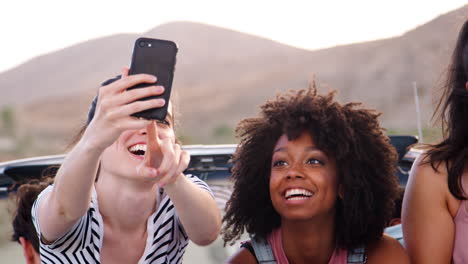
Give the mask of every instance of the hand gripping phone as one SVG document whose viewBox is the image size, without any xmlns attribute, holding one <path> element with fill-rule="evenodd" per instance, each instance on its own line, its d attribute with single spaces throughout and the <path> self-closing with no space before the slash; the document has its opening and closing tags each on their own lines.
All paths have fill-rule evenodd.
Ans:
<svg viewBox="0 0 468 264">
<path fill-rule="evenodd" d="M 133 116 L 147 119 L 158 120 L 164 120 L 167 114 L 167 109 L 169 102 L 175 68 L 176 56 L 178 49 L 176 44 L 172 41 L 148 38 L 139 38 L 135 41 L 129 74 L 131 75 L 144 73 L 153 75 L 157 77 L 156 85 L 160 85 L 164 87 L 164 93 L 161 95 L 144 98 L 139 100 L 147 100 L 157 98 L 164 98 L 166 103 L 163 107 L 159 108 L 150 109 L 133 114 Z M 155 84 L 142 83 L 128 89 L 135 89 L 155 85 Z"/>
</svg>

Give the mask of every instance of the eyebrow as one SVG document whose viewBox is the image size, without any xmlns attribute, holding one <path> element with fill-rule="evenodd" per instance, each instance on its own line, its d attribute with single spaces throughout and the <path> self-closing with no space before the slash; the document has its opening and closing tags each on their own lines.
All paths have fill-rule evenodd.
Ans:
<svg viewBox="0 0 468 264">
<path fill-rule="evenodd" d="M 323 152 L 323 151 L 316 147 L 306 147 L 305 149 L 308 151 L 318 151 Z M 276 149 L 272 152 L 274 153 L 279 152 L 283 152 L 287 150 L 287 147 L 283 147 Z"/>
</svg>

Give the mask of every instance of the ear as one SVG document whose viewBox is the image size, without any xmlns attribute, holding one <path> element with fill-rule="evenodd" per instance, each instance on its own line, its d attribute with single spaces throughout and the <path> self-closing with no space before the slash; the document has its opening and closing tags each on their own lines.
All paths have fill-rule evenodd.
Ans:
<svg viewBox="0 0 468 264">
<path fill-rule="evenodd" d="M 23 237 L 20 237 L 19 240 L 21 245 L 23 249 L 23 253 L 27 264 L 33 264 L 40 263 L 40 260 L 38 252 L 36 252 L 36 251 L 30 241 L 29 241 Z"/>
<path fill-rule="evenodd" d="M 468 90 L 468 82 L 466 82 L 465 87 L 466 90 Z"/>
</svg>

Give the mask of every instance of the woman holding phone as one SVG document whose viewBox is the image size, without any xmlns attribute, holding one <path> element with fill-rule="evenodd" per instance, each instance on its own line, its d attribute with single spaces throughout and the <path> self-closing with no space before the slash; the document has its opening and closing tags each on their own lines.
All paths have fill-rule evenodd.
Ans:
<svg viewBox="0 0 468 264">
<path fill-rule="evenodd" d="M 121 78 L 100 88 L 95 110 L 90 116 L 89 121 L 79 141 L 67 155 L 55 178 L 55 183 L 40 194 L 32 210 L 33 220 L 40 238 L 40 253 L 42 263 L 180 263 L 189 239 L 200 245 L 207 245 L 216 239 L 220 228 L 220 214 L 209 188 L 205 183 L 194 176 L 182 174 L 189 162 L 190 157 L 176 142 L 172 107 L 170 103 L 161 99 L 138 101 L 138 99 L 162 94 L 165 88 L 156 85 L 138 89 L 126 90 L 140 83 L 155 83 L 157 77 L 145 74 L 128 75 L 128 67 L 123 72 Z M 132 114 L 148 109 L 161 107 L 167 102 L 169 105 L 167 117 L 161 121 L 153 121 L 135 118 Z"/>
</svg>

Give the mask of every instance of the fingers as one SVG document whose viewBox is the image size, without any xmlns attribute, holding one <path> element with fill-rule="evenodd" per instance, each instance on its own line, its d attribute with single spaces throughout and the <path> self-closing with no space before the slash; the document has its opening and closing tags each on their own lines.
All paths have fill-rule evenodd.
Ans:
<svg viewBox="0 0 468 264">
<path fill-rule="evenodd" d="M 184 177 L 183 171 L 184 172 L 187 168 L 190 160 L 190 156 L 189 153 L 185 151 L 181 151 L 179 158 L 178 166 L 176 168 L 172 173 L 168 173 L 164 175 L 160 173 L 161 177 L 158 182 L 158 184 L 161 188 L 168 184 L 169 184 L 177 180 L 177 178 L 181 176 Z"/>
<path fill-rule="evenodd" d="M 158 174 L 158 170 L 152 167 L 146 166 L 145 163 L 141 163 L 140 165 L 136 167 L 136 172 L 138 176 L 145 177 L 156 177 Z"/>
<path fill-rule="evenodd" d="M 173 150 L 173 154 L 171 164 L 167 164 L 166 161 L 170 161 L 165 156 L 161 165 L 160 169 L 158 170 L 160 177 L 158 181 L 158 186 L 162 187 L 175 181 L 179 176 L 183 176 L 183 172 L 188 166 L 190 160 L 190 156 L 188 152 L 181 150 L 180 144 L 170 144 L 174 146 Z M 166 156 L 169 153 L 165 153 Z"/>
<path fill-rule="evenodd" d="M 94 136 L 89 136 L 96 146 L 106 147 L 113 143 L 120 135 L 123 131 L 143 128 L 150 123 L 146 120 L 139 120 L 130 115 L 149 109 L 162 107 L 165 103 L 164 99 L 137 100 L 143 98 L 158 95 L 164 92 L 164 88 L 160 86 L 152 86 L 139 89 L 132 89 L 128 92 L 127 89 L 141 83 L 145 83 L 154 84 L 157 80 L 155 76 L 146 74 L 128 75 L 129 69 L 125 67 L 122 71 L 122 78 L 114 82 L 100 88 L 94 116 L 86 130 L 94 131 L 85 134 Z"/>
<path fill-rule="evenodd" d="M 116 124 L 121 130 L 136 130 L 141 129 L 147 126 L 151 121 L 149 120 L 133 118 L 134 117 L 128 117 L 128 118 L 123 120 Z"/>
<path fill-rule="evenodd" d="M 157 132 L 157 124 L 155 120 L 152 120 L 150 124 L 148 125 L 147 130 L 147 145 L 149 145 L 152 147 L 157 147 L 159 150 L 159 140 Z M 150 148 L 153 150 L 156 148 Z M 156 143 L 158 144 L 155 144 Z"/>
<path fill-rule="evenodd" d="M 122 131 L 129 130 L 136 130 L 144 128 L 150 124 L 151 120 L 139 119 L 130 115 L 149 109 L 163 106 L 165 102 L 163 99 L 155 99 L 144 101 L 138 101 L 121 106 L 116 106 L 112 100 L 104 97 L 97 107 L 95 115 L 88 128 L 93 127 L 103 138 L 103 142 L 112 142 L 119 136 Z"/>
<path fill-rule="evenodd" d="M 189 165 L 190 160 L 190 156 L 188 152 L 181 149 L 180 144 L 174 144 L 170 138 L 159 141 L 159 151 L 157 152 L 149 151 L 148 147 L 145 155 L 145 159 L 137 168 L 137 174 L 146 177 L 154 177 L 160 187 L 162 187 L 175 181 L 178 177 L 183 176 L 183 173 Z M 154 124 L 150 124 L 147 129 L 148 134 L 152 134 L 151 130 L 154 130 Z M 159 158 L 159 167 L 155 167 L 153 159 L 156 159 Z M 150 170 L 147 168 L 152 168 L 155 170 Z"/>
<path fill-rule="evenodd" d="M 184 149 L 181 153 L 179 161 L 179 165 L 177 169 L 176 174 L 181 174 L 187 169 L 190 162 L 190 154 L 186 151 Z"/>
<path fill-rule="evenodd" d="M 118 105 L 123 105 L 128 104 L 143 98 L 160 95 L 164 93 L 164 87 L 162 86 L 150 86 L 144 88 L 128 90 L 124 92 L 118 94 L 111 100 L 114 100 L 113 104 Z"/>
<path fill-rule="evenodd" d="M 177 150 L 175 152 L 174 150 L 181 147 L 173 147 L 171 143 L 170 139 L 165 139 L 159 144 L 158 151 L 149 151 L 149 146 L 145 155 L 145 160 L 137 167 L 137 171 L 138 175 L 145 176 L 149 174 L 145 168 L 158 168 L 154 170 L 156 170 L 158 179 L 157 178 L 158 182 L 167 175 L 173 175 L 176 170 L 177 163 L 175 167 L 174 165 L 175 155 L 178 155 Z M 153 130 L 151 122 L 148 126 L 149 130 Z M 157 163 L 158 166 L 153 166 Z M 155 163 L 156 158 L 158 160 Z"/>
<path fill-rule="evenodd" d="M 98 109 L 104 112 L 110 112 L 121 113 L 128 116 L 138 112 L 153 108 L 158 108 L 164 106 L 165 103 L 163 99 L 156 99 L 146 100 L 145 103 L 141 103 L 140 99 L 163 94 L 164 92 L 164 87 L 160 86 L 151 86 L 137 89 L 127 90 L 126 89 L 135 85 L 136 84 L 144 82 L 153 82 L 157 79 L 154 76 L 142 74 L 125 77 L 113 83 L 103 87 L 99 90 L 98 103 L 97 109 Z M 120 109 L 113 109 L 118 108 Z"/>
<path fill-rule="evenodd" d="M 184 150 L 181 153 L 179 165 L 178 171 L 181 173 L 185 171 L 187 169 L 190 162 L 190 153 Z"/>
<path fill-rule="evenodd" d="M 146 165 L 152 167 L 156 168 L 160 167 L 162 160 L 163 155 L 161 150 L 158 136 L 157 131 L 157 126 L 156 121 L 153 120 L 147 127 L 147 149 L 145 155 Z"/>
<path fill-rule="evenodd" d="M 145 83 L 154 83 L 158 80 L 155 76 L 147 74 L 135 74 L 137 75 L 132 75 L 122 76 L 122 78 L 108 85 L 104 86 L 99 89 L 99 96 L 104 96 L 110 94 L 115 94 L 120 93 L 138 84 Z"/>
<path fill-rule="evenodd" d="M 122 77 L 125 77 L 129 75 L 129 69 L 130 71 L 129 67 L 125 67 L 127 66 L 123 67 L 121 71 L 122 75 Z"/>
<path fill-rule="evenodd" d="M 178 161 L 178 158 L 180 154 L 180 146 L 177 144 L 173 144 L 170 139 L 165 139 L 161 140 L 160 145 L 161 151 L 163 156 L 161 164 L 158 169 L 160 175 L 163 176 L 170 173 L 171 171 L 175 171 L 174 165 L 174 161 Z"/>
<path fill-rule="evenodd" d="M 135 113 L 154 108 L 159 108 L 165 105 L 165 99 L 157 98 L 159 99 L 154 99 L 143 101 L 136 101 L 130 104 L 128 104 L 118 107 L 111 112 L 117 116 L 129 116 Z"/>
</svg>

